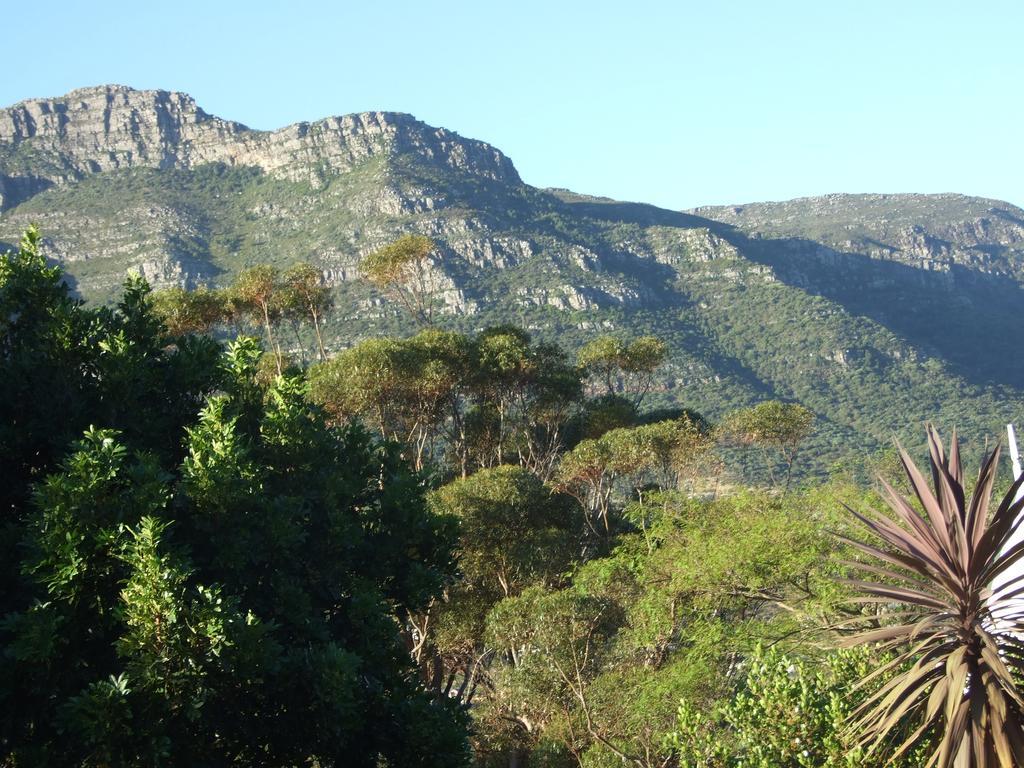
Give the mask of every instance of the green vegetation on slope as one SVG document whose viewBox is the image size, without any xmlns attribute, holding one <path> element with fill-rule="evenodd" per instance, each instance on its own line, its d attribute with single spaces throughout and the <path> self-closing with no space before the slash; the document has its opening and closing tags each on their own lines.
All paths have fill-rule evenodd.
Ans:
<svg viewBox="0 0 1024 768">
<path fill-rule="evenodd" d="M 817 415 L 811 471 L 823 473 L 833 464 L 883 449 L 893 433 L 917 446 L 925 419 L 957 424 L 973 456 L 1004 423 L 1024 416 L 1024 360 L 1015 350 L 1021 297 L 1023 212 L 1003 203 L 959 196 L 839 196 L 682 213 L 526 186 L 511 175 L 491 177 L 446 161 L 467 150 L 458 140 L 439 153 L 411 143 L 371 154 L 340 171 L 314 152 L 293 160 L 305 181 L 288 181 L 257 169 L 209 164 L 186 168 L 137 168 L 91 174 L 42 192 L 0 215 L 0 238 L 12 243 L 27 224 L 37 219 L 47 237 L 47 252 L 64 264 L 78 293 L 98 303 L 111 303 L 128 268 L 138 268 L 154 285 L 227 286 L 246 266 L 306 262 L 324 272 L 337 306 L 323 327 L 324 344 L 335 351 L 374 335 L 407 335 L 412 329 L 398 307 L 361 278 L 360 259 L 404 234 L 429 236 L 437 245 L 431 266 L 440 301 L 437 323 L 466 334 L 507 322 L 576 350 L 601 332 L 657 336 L 668 342 L 670 361 L 651 389 L 652 403 L 686 404 L 714 417 L 767 398 L 801 401 Z M 29 141 L 17 150 L 27 169 Z"/>
<path fill-rule="evenodd" d="M 427 326 L 412 337 L 372 337 L 302 371 L 277 350 L 283 322 L 317 323 L 305 302 L 309 269 L 250 268 L 226 291 L 151 293 L 143 280 L 131 278 L 114 308 L 88 308 L 71 297 L 58 269 L 45 267 L 32 231 L 19 251 L 0 261 L 0 455 L 11 474 L 1 491 L 0 762 L 5 765 L 440 765 L 664 768 L 668 766 L 873 768 L 920 765 L 933 746 L 960 739 L 939 710 L 974 717 L 988 765 L 999 747 L 999 711 L 1014 712 L 1016 651 L 953 653 L 938 667 L 901 642 L 881 653 L 836 651 L 852 623 L 884 628 L 879 640 L 929 632 L 943 653 L 962 622 L 983 628 L 987 619 L 977 605 L 992 578 L 977 573 L 1010 531 L 1007 504 L 993 517 L 994 539 L 976 536 L 984 519 L 970 516 L 961 471 L 940 461 L 936 503 L 914 472 L 909 478 L 929 518 L 898 502 L 894 508 L 923 540 L 889 562 L 915 571 L 895 575 L 873 566 L 878 550 L 852 542 L 852 515 L 880 506 L 877 493 L 843 474 L 791 488 L 790 469 L 807 459 L 813 414 L 795 403 L 768 402 L 729 413 L 717 424 L 692 410 L 659 408 L 649 395 L 668 349 L 657 337 L 598 336 L 573 357 L 509 324 L 467 334 Z M 953 704 L 909 710 L 883 703 L 885 725 L 859 719 L 874 693 L 897 690 L 910 679 L 921 702 L 934 688 Z M 198 332 L 241 321 L 261 329 L 269 350 L 244 337 L 225 344 Z M 989 708 L 964 670 L 989 669 L 1004 701 Z M 771 488 L 732 485 L 750 462 L 763 462 Z M 959 540 L 978 546 L 965 571 L 927 585 L 930 573 L 957 569 Z M 987 495 L 999 469 L 993 461 L 975 489 Z M 842 581 L 866 568 L 886 585 Z M 853 604 L 854 589 L 886 598 L 880 603 Z M 889 462 L 867 460 L 904 491 Z M 899 549 L 908 535 L 892 528 L 885 537 Z M 965 596 L 969 609 L 946 609 L 944 601 Z M 892 580 L 926 590 L 929 596 L 892 588 Z M 946 551 L 921 568 L 934 542 Z M 949 598 L 948 579 L 970 581 Z M 916 622 L 922 608 L 935 614 L 927 627 Z M 913 748 L 898 756 L 893 750 L 910 736 Z M 944 536 L 926 527 L 944 518 Z"/>
<path fill-rule="evenodd" d="M 261 351 L 253 338 L 222 345 L 205 336 L 168 337 L 156 316 L 144 281 L 130 279 L 116 308 L 87 309 L 69 296 L 58 270 L 46 268 L 31 232 L 18 253 L 0 260 L 0 455 L 5 469 L 0 505 L 0 762 L 4 766 L 212 765 L 449 766 L 466 763 L 464 714 L 422 687 L 395 624 L 438 598 L 452 574 L 453 524 L 426 509 L 422 485 L 392 445 L 381 444 L 357 426 L 331 427 L 305 397 L 303 376 L 277 377 L 264 386 L 258 377 Z"/>
</svg>

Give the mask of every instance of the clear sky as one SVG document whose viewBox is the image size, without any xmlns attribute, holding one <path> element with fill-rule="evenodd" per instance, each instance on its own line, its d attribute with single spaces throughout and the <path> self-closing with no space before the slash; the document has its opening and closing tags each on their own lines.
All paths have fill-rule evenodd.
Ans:
<svg viewBox="0 0 1024 768">
<path fill-rule="evenodd" d="M 405 2 L 241 2 L 179 0 L 163 2 L 1 1 L 3 63 L 0 104 L 107 82 L 189 92 L 206 111 L 262 129 L 354 111 L 395 110 L 488 142 L 510 155 L 526 182 L 678 208 L 839 192 L 958 192 L 1001 198 L 1024 206 L 1024 3 L 1019 0 L 782 0 L 589 2 L 464 0 Z"/>
</svg>

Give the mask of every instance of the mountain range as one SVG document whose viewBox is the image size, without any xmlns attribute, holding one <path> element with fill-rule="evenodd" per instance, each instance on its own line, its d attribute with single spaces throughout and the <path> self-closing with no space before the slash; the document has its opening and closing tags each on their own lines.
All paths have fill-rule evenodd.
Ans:
<svg viewBox="0 0 1024 768">
<path fill-rule="evenodd" d="M 207 114 L 186 94 L 109 85 L 82 89 L 57 98 L 31 99 L 0 110 L 0 248 L 13 245 L 29 222 L 41 226 L 47 256 L 63 266 L 74 289 L 87 301 L 110 302 L 128 270 L 137 269 L 156 286 L 222 284 L 248 264 L 316 263 L 335 290 L 337 307 L 326 332 L 335 349 L 372 334 L 410 332 L 399 311 L 358 277 L 359 258 L 404 233 L 429 234 L 439 245 L 432 267 L 444 306 L 441 323 L 467 332 L 509 321 L 572 348 L 598 333 L 657 334 L 670 342 L 671 354 L 652 403 L 688 405 L 716 418 L 729 409 L 771 398 L 800 401 L 816 412 L 818 426 L 808 452 L 814 470 L 885 446 L 894 433 L 917 445 L 924 420 L 959 429 L 976 450 L 1009 420 L 1024 418 L 1024 355 L 1020 353 L 1024 310 L 1024 211 L 1005 202 L 953 194 L 846 194 L 680 211 L 532 186 L 523 182 L 510 159 L 492 146 L 393 112 L 361 113 L 263 132 Z"/>
</svg>

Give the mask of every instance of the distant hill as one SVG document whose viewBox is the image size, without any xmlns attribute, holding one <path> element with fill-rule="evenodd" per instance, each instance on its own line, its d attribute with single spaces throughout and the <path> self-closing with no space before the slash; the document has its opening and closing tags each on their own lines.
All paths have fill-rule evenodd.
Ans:
<svg viewBox="0 0 1024 768">
<path fill-rule="evenodd" d="M 313 261 L 337 289 L 339 306 L 328 333 L 335 347 L 372 333 L 405 331 L 399 314 L 357 278 L 359 257 L 404 232 L 427 233 L 441 244 L 436 269 L 449 326 L 469 330 L 511 321 L 572 346 L 599 332 L 658 333 L 672 343 L 672 358 L 655 399 L 683 403 L 713 415 L 769 397 L 799 400 L 817 412 L 820 424 L 811 447 L 819 471 L 844 455 L 874 451 L 897 432 L 916 444 L 925 419 L 960 428 L 976 447 L 1009 419 L 1024 419 L 1024 211 L 1004 202 L 954 195 L 840 195 L 678 212 L 526 185 L 499 149 L 396 113 L 363 113 L 261 132 L 206 114 L 185 94 L 104 86 L 0 109 L 0 240 L 12 245 L 30 221 L 41 225 L 49 256 L 63 264 L 77 290 L 90 301 L 110 301 L 128 269 L 138 269 L 156 285 L 222 284 L 247 263 Z"/>
</svg>

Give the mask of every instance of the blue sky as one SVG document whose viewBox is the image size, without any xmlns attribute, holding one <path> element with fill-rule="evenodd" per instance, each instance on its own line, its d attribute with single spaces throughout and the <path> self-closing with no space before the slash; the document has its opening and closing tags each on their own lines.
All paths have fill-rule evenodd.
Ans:
<svg viewBox="0 0 1024 768">
<path fill-rule="evenodd" d="M 189 92 L 208 111 L 261 129 L 362 110 L 397 110 L 493 144 L 510 155 L 526 182 L 678 208 L 839 192 L 963 192 L 1024 203 L 1024 158 L 1020 138 L 1024 124 L 1024 3 L 1007 1 L 887 0 L 608 2 L 486 2 L 220 2 L 7 2 L 2 6 L 4 75 L 0 80 L 0 103 L 60 94 L 77 87 L 109 82 Z"/>
</svg>

